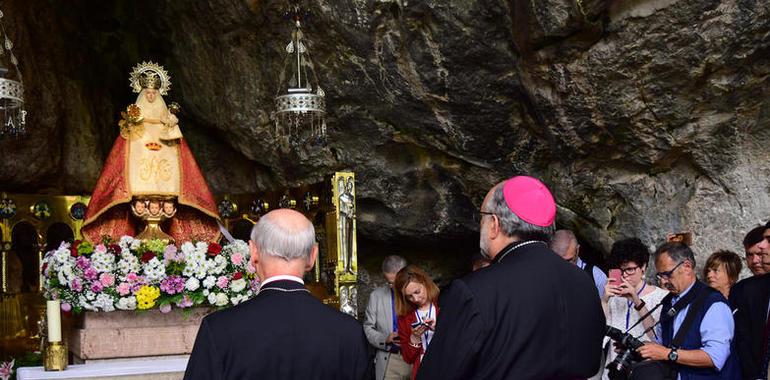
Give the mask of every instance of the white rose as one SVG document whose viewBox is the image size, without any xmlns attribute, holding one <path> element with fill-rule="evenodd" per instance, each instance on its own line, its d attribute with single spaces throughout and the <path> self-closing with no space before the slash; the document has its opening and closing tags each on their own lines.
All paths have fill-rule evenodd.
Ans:
<svg viewBox="0 0 770 380">
<path fill-rule="evenodd" d="M 197 290 L 200 286 L 200 282 L 197 278 L 193 277 L 189 277 L 185 283 L 185 288 L 189 291 L 193 291 Z"/>
<path fill-rule="evenodd" d="M 246 280 L 242 278 L 231 282 L 230 287 L 232 291 L 237 293 L 242 291 L 246 286 Z"/>
<path fill-rule="evenodd" d="M 203 280 L 203 284 L 204 288 L 209 289 L 214 286 L 216 282 L 216 278 L 213 276 L 208 276 Z"/>
<path fill-rule="evenodd" d="M 118 309 L 125 310 L 135 310 L 136 308 L 136 299 L 133 295 L 129 297 L 124 297 L 119 299 L 116 305 Z"/>
<path fill-rule="evenodd" d="M 229 300 L 226 294 L 224 293 L 218 293 L 216 297 L 216 306 L 224 306 L 228 304 Z"/>
<path fill-rule="evenodd" d="M 210 293 L 207 298 L 209 303 L 212 305 L 215 305 L 217 301 L 217 294 L 215 293 Z"/>
</svg>

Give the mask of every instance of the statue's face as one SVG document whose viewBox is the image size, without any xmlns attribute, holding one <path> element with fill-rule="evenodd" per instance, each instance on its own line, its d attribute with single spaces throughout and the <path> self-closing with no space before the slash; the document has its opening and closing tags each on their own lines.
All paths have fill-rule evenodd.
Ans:
<svg viewBox="0 0 770 380">
<path fill-rule="evenodd" d="M 149 103 L 153 103 L 156 99 L 158 95 L 158 91 L 159 90 L 155 89 L 148 88 L 144 90 L 145 98 Z"/>
<path fill-rule="evenodd" d="M 161 207 L 159 202 L 150 202 L 149 205 L 149 210 L 152 215 L 154 215 L 158 213 L 160 211 Z"/>
<path fill-rule="evenodd" d="M 170 202 L 164 202 L 163 207 L 163 211 L 168 214 L 172 213 L 174 210 L 174 204 Z"/>
</svg>

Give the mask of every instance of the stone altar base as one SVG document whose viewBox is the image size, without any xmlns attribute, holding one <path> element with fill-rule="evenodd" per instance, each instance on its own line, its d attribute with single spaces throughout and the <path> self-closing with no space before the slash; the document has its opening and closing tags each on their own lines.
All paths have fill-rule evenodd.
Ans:
<svg viewBox="0 0 770 380">
<path fill-rule="evenodd" d="M 148 311 L 85 312 L 76 322 L 69 335 L 68 346 L 74 357 L 73 364 L 94 362 L 101 359 L 121 359 L 154 356 L 185 355 L 191 353 L 202 318 L 212 310 L 206 308 L 194 308 L 189 310 L 186 317 L 181 309 L 175 309 L 165 314 L 156 309 Z"/>
</svg>

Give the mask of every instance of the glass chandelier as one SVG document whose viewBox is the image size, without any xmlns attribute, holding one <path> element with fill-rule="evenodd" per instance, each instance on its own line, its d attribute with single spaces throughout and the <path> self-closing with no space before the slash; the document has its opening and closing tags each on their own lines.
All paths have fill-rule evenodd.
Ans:
<svg viewBox="0 0 770 380">
<path fill-rule="evenodd" d="M 2 21 L 3 14 L 0 10 L 0 31 L 2 42 L 0 46 L 0 120 L 0 139 L 12 137 L 18 137 L 26 134 L 26 111 L 24 110 L 23 85 L 22 76 L 18 66 L 18 60 L 12 50 L 13 44 L 8 36 Z M 14 72 L 10 71 L 7 63 L 13 66 Z"/>
<path fill-rule="evenodd" d="M 286 12 L 286 16 L 293 22 L 293 29 L 291 36 L 291 40 L 285 48 L 287 54 L 279 78 L 279 84 L 275 101 L 275 111 L 273 115 L 276 137 L 295 146 L 308 142 L 320 142 L 324 140 L 326 135 L 325 108 L 325 93 L 319 85 L 302 28 L 303 17 L 308 14 L 302 12 L 299 6 L 295 4 L 292 10 Z M 291 72 L 291 76 L 287 77 L 287 72 Z"/>
</svg>

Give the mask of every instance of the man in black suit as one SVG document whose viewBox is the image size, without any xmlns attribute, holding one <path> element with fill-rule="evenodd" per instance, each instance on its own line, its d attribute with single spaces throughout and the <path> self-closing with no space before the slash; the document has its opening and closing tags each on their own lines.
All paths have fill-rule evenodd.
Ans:
<svg viewBox="0 0 770 380">
<path fill-rule="evenodd" d="M 236 306 L 204 317 L 185 374 L 186 379 L 362 379 L 371 373 L 366 339 L 362 327 L 356 320 L 321 303 L 307 291 L 301 278 L 305 272 L 311 269 L 317 258 L 318 248 L 315 242 L 315 233 L 312 223 L 300 213 L 287 209 L 279 209 L 264 215 L 253 228 L 250 243 L 250 261 L 261 281 L 261 288 L 255 298 Z"/>
<path fill-rule="evenodd" d="M 605 329 L 605 318 L 593 282 L 579 269 L 564 260 L 548 248 L 547 242 L 553 232 L 556 209 L 553 197 L 544 184 L 531 177 L 518 176 L 492 187 L 482 204 L 480 244 L 482 252 L 494 261 L 491 265 L 453 282 L 440 296 L 441 312 L 438 317 L 435 334 L 420 366 L 417 379 L 565 379 L 586 378 L 595 374 L 599 367 L 602 341 Z"/>
<path fill-rule="evenodd" d="M 768 314 L 770 299 L 770 274 L 765 274 L 744 279 L 734 286 L 730 294 L 730 302 L 734 311 L 735 331 L 735 343 L 733 347 L 737 352 L 741 366 L 743 379 L 768 379 L 768 336 L 770 332 L 770 318 Z M 765 233 L 765 238 L 755 245 L 758 249 L 755 255 L 760 257 L 764 266 L 770 266 L 770 234 Z"/>
</svg>

